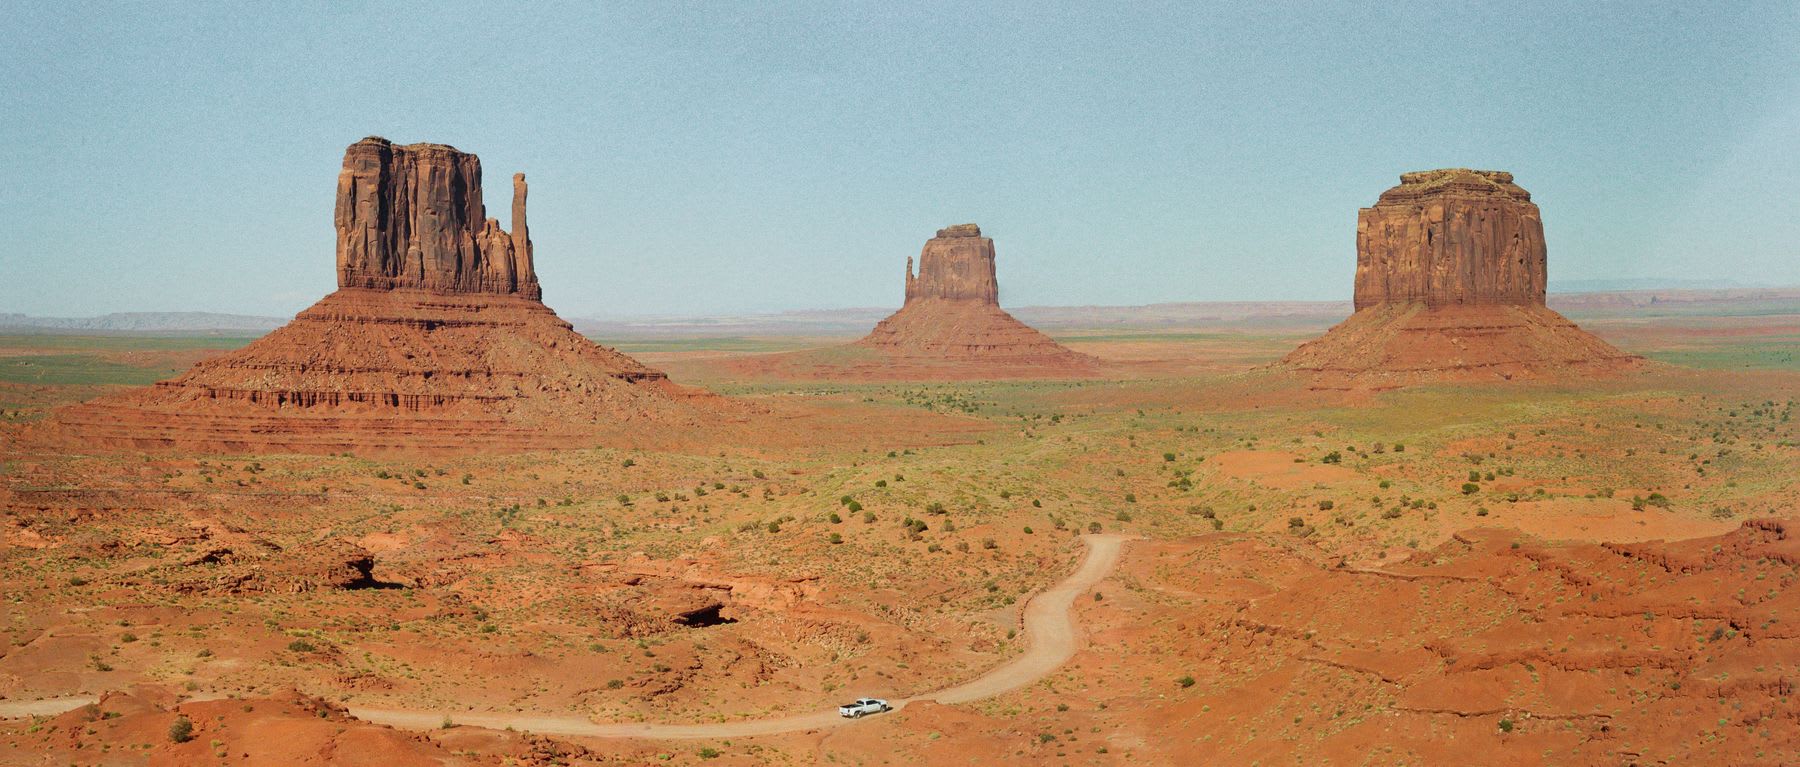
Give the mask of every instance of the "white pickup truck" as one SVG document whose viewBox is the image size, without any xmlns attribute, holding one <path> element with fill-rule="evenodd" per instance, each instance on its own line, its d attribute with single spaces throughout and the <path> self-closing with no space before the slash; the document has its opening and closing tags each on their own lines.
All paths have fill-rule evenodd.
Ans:
<svg viewBox="0 0 1800 767">
<path fill-rule="evenodd" d="M 887 712 L 891 710 L 891 706 L 884 699 L 862 698 L 850 704 L 841 705 L 838 709 L 840 716 L 848 718 L 859 718 L 865 715 Z"/>
</svg>

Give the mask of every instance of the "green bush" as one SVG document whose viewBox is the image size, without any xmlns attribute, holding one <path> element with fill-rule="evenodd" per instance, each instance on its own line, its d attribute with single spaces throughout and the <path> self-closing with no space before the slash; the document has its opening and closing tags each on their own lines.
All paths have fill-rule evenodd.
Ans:
<svg viewBox="0 0 1800 767">
<path fill-rule="evenodd" d="M 169 727 L 168 736 L 172 743 L 184 743 L 192 740 L 194 727 L 192 722 L 186 715 L 179 715 Z"/>
</svg>

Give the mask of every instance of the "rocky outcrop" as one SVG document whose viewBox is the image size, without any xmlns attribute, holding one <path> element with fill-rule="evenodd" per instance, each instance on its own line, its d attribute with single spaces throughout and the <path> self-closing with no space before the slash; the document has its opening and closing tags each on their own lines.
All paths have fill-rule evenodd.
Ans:
<svg viewBox="0 0 1800 767">
<path fill-rule="evenodd" d="M 1635 367 L 1642 361 L 1609 345 L 1545 306 L 1546 249 L 1539 209 L 1506 172 L 1446 169 L 1402 174 L 1401 184 L 1381 194 L 1376 204 L 1359 212 L 1353 315 L 1324 336 L 1299 347 L 1283 359 L 1282 366 L 1312 375 L 1317 388 L 1389 388 L 1439 380 L 1540 379 L 1613 374 Z"/>
<path fill-rule="evenodd" d="M 743 375 L 760 377 L 881 380 L 960 380 L 990 378 L 1073 377 L 1094 375 L 1100 369 L 1097 359 L 1070 350 L 1000 309 L 994 243 L 973 223 L 943 227 L 924 246 L 917 260 L 907 259 L 904 304 L 900 310 L 879 322 L 868 335 L 847 347 L 741 358 L 729 365 Z"/>
<path fill-rule="evenodd" d="M 883 320 L 855 345 L 881 353 L 881 360 L 862 360 L 865 372 L 883 373 L 902 378 L 1059 376 L 1092 374 L 1098 366 L 1093 358 L 1071 351 L 999 308 L 994 245 L 974 223 L 943 228 L 921 249 L 916 276 L 910 258 L 907 267 L 905 302 L 901 310 Z"/>
<path fill-rule="evenodd" d="M 515 176 L 512 231 L 485 217 L 480 191 L 481 165 L 475 156 L 438 144 L 395 145 L 373 137 L 349 146 L 339 180 L 336 216 L 339 288 L 290 322 L 242 349 L 204 361 L 182 375 L 144 389 L 94 401 L 59 413 L 48 433 L 83 446 L 200 450 L 337 452 L 342 450 L 473 451 L 592 444 L 596 432 L 638 432 L 644 425 L 698 424 L 731 407 L 720 398 L 676 386 L 661 372 L 585 338 L 541 302 L 526 221 L 524 175 Z"/>
<path fill-rule="evenodd" d="M 522 174 L 515 175 L 511 234 L 502 229 L 498 221 L 487 217 L 482 196 L 482 173 L 478 157 L 441 144 L 395 145 L 383 138 L 369 137 L 348 147 L 338 181 L 336 211 L 338 285 L 342 288 L 418 288 L 437 292 L 511 294 L 537 300 L 541 294 L 535 273 L 525 214 L 527 188 Z"/>
<path fill-rule="evenodd" d="M 934 299 L 975 302 L 997 307 L 999 303 L 993 240 L 982 236 L 978 225 L 970 223 L 939 229 L 936 236 L 925 244 L 918 261 L 919 273 L 914 275 L 914 262 L 909 258 L 907 265 L 905 303 L 911 305 L 914 301 Z"/>
<path fill-rule="evenodd" d="M 1448 169 L 1401 174 L 1402 184 L 1383 193 L 1375 206 L 1360 210 L 1357 231 L 1358 262 L 1355 283 L 1355 308 L 1360 309 L 1383 303 L 1422 303 L 1428 306 L 1487 304 L 1544 305 L 1546 286 L 1546 250 L 1541 217 L 1528 192 L 1515 184 L 1509 172 Z"/>
</svg>

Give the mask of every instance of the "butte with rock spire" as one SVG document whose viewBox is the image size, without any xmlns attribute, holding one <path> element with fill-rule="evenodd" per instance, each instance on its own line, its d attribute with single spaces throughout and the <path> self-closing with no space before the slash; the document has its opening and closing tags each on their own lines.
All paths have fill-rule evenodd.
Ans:
<svg viewBox="0 0 1800 767">
<path fill-rule="evenodd" d="M 1315 388 L 1390 388 L 1431 381 L 1545 379 L 1615 374 L 1636 368 L 1643 360 L 1620 351 L 1546 306 L 1546 246 L 1539 209 L 1508 172 L 1447 169 L 1401 174 L 1401 184 L 1381 194 L 1376 204 L 1359 212 L 1353 315 L 1320 337 L 1297 348 L 1282 360 L 1281 366 L 1313 376 Z"/>
<path fill-rule="evenodd" d="M 1092 376 L 1101 368 L 1098 360 L 1065 347 L 1000 308 L 994 244 L 974 223 L 941 228 L 924 246 L 917 260 L 907 259 L 903 308 L 879 322 L 869 334 L 852 344 L 817 350 L 746 358 L 732 365 L 741 373 L 783 377 L 894 380 L 958 380 L 992 378 L 1058 378 Z"/>
<path fill-rule="evenodd" d="M 589 444 L 595 433 L 706 420 L 730 405 L 725 399 L 672 384 L 665 374 L 580 335 L 543 303 L 526 220 L 527 188 L 523 173 L 513 176 L 512 231 L 485 214 L 479 158 L 438 143 L 399 145 L 371 136 L 348 147 L 338 181 L 335 213 L 337 289 L 284 326 L 241 349 L 207 360 L 172 380 L 64 409 L 51 418 L 53 433 L 89 446 L 314 452 L 365 449 L 478 451 Z"/>
</svg>

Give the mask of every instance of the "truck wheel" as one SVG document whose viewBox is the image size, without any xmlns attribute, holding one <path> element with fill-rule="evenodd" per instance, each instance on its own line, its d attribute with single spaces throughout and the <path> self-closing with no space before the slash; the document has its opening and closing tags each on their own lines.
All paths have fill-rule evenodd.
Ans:
<svg viewBox="0 0 1800 767">
<path fill-rule="evenodd" d="M 851 718 L 859 718 L 862 716 L 862 712 L 860 710 L 852 712 Z"/>
</svg>

